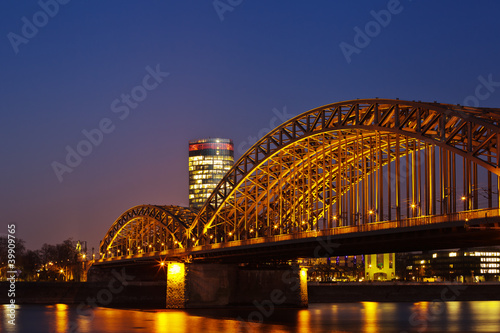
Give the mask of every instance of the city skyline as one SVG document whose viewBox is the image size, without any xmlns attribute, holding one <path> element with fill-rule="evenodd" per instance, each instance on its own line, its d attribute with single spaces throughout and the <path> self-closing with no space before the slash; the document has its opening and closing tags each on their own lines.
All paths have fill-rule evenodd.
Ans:
<svg viewBox="0 0 500 333">
<path fill-rule="evenodd" d="M 291 117 L 325 104 L 359 98 L 396 98 L 456 104 L 478 104 L 482 107 L 500 107 L 497 34 L 498 25 L 494 16 L 499 6 L 494 2 L 471 4 L 446 2 L 430 5 L 419 2 L 401 1 L 397 7 L 392 1 L 364 2 L 353 4 L 258 4 L 246 2 L 223 13 L 214 9 L 212 3 L 196 4 L 165 3 L 148 6 L 137 3 L 108 2 L 100 5 L 71 2 L 48 9 L 47 22 L 37 12 L 45 11 L 36 1 L 2 4 L 1 30 L 4 36 L 0 53 L 4 62 L 2 69 L 2 150 L 5 161 L 2 167 L 2 206 L 7 224 L 16 223 L 19 237 L 26 240 L 28 249 L 40 248 L 43 243 L 58 243 L 67 238 L 86 241 L 94 248 L 116 218 L 130 207 L 141 204 L 171 204 L 188 206 L 187 142 L 194 137 L 233 137 L 236 160 L 259 138 Z"/>
</svg>

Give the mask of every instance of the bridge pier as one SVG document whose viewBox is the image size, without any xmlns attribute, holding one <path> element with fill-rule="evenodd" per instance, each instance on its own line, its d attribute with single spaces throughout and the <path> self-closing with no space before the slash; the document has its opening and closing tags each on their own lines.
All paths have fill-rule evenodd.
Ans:
<svg viewBox="0 0 500 333">
<path fill-rule="evenodd" d="M 180 263 L 172 262 L 168 264 L 167 275 L 166 298 L 166 308 L 185 308 L 186 300 L 186 274 L 185 263 Z"/>
<path fill-rule="evenodd" d="M 263 266 L 255 267 L 247 267 L 234 264 L 169 263 L 167 273 L 166 308 L 204 308 L 234 306 L 252 306 L 269 309 L 277 307 L 308 307 L 307 284 L 307 271 L 296 266 L 276 267 Z"/>
</svg>

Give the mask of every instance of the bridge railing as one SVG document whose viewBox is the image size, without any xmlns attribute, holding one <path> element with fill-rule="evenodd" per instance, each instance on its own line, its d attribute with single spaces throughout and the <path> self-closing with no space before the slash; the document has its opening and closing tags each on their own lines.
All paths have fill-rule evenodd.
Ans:
<svg viewBox="0 0 500 333">
<path fill-rule="evenodd" d="M 371 223 L 362 225 L 337 227 L 325 230 L 309 231 L 292 234 L 285 234 L 266 237 L 261 237 L 249 239 L 218 243 L 193 247 L 192 251 L 212 250 L 215 249 L 228 248 L 274 242 L 325 236 L 331 236 L 359 232 L 365 232 L 397 228 L 411 227 L 448 222 L 466 221 L 476 219 L 488 217 L 496 217 L 500 216 L 500 208 L 488 208 L 484 209 L 467 211 L 452 213 L 446 215 L 428 216 L 415 217 L 402 219 L 398 221 L 384 221 Z"/>
<path fill-rule="evenodd" d="M 500 216 L 500 208 L 489 208 L 485 209 L 457 212 L 444 215 L 415 217 L 402 219 L 397 221 L 384 221 L 354 226 L 344 226 L 323 230 L 311 231 L 289 234 L 276 235 L 268 237 L 262 237 L 203 245 L 187 249 L 183 248 L 172 249 L 160 252 L 151 252 L 139 254 L 122 256 L 98 260 L 99 261 L 106 261 L 135 258 L 152 257 L 159 255 L 163 255 L 171 257 L 182 256 L 189 252 L 205 251 L 218 249 L 229 248 L 275 242 L 327 236 L 332 236 L 351 233 L 364 232 L 397 228 L 403 228 L 427 225 L 448 222 L 455 222 L 462 221 L 466 222 L 470 220 L 487 218 Z"/>
</svg>

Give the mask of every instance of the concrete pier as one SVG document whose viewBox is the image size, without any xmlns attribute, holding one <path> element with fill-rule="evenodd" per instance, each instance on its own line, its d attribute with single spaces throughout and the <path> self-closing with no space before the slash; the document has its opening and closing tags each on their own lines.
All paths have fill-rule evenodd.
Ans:
<svg viewBox="0 0 500 333">
<path fill-rule="evenodd" d="M 236 306 L 257 306 L 261 304 L 276 307 L 308 307 L 307 278 L 307 270 L 303 269 L 296 265 L 292 266 L 270 266 L 266 265 L 250 266 L 235 264 L 195 263 L 165 262 L 161 265 L 156 263 L 135 263 L 126 267 L 98 266 L 93 266 L 88 274 L 89 282 L 104 283 L 116 280 L 117 276 L 123 275 L 127 277 L 126 283 L 132 285 L 143 283 L 155 284 L 159 287 L 163 286 L 164 304 L 166 308 L 206 308 Z"/>
<path fill-rule="evenodd" d="M 275 307 L 283 306 L 290 307 L 308 307 L 307 286 L 307 274 L 305 270 L 301 270 L 298 266 L 286 267 L 266 267 L 250 268 L 227 264 L 202 264 L 194 263 L 188 264 L 168 263 L 166 308 L 204 308 L 234 306 L 258 306 L 264 304 Z"/>
</svg>

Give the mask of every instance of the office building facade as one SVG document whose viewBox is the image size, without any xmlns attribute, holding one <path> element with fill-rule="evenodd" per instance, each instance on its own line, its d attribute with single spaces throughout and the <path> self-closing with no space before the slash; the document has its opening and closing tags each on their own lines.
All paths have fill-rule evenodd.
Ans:
<svg viewBox="0 0 500 333">
<path fill-rule="evenodd" d="M 404 272 L 401 272 L 405 279 L 411 281 L 431 281 L 480 282 L 500 282 L 500 248 L 496 247 L 491 248 L 477 248 L 454 251 L 436 251 L 419 254 L 406 254 L 404 260 L 406 264 L 404 268 Z"/>
<path fill-rule="evenodd" d="M 234 148 L 233 141 L 229 139 L 217 138 L 204 139 L 189 141 L 189 206 L 193 209 L 200 209 L 208 198 L 217 185 L 224 176 L 231 168 L 234 162 Z"/>
<path fill-rule="evenodd" d="M 365 256 L 365 281 L 388 281 L 396 279 L 395 260 L 395 253 L 382 253 L 380 254 L 370 254 Z"/>
</svg>

